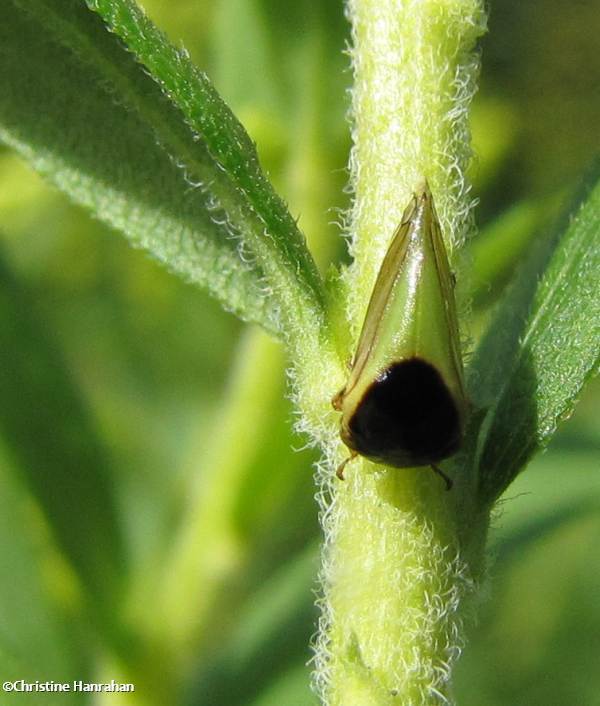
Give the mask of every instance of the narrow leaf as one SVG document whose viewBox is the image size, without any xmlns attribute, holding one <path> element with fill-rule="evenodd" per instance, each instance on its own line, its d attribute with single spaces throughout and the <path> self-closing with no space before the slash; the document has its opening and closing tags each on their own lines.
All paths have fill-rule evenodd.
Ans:
<svg viewBox="0 0 600 706">
<path fill-rule="evenodd" d="M 47 673 L 57 682 L 92 679 L 89 661 L 93 640 L 86 640 L 91 650 L 82 647 L 79 639 L 76 646 L 70 622 L 61 620 L 73 609 L 76 599 L 65 585 L 68 581 L 60 571 L 53 552 L 32 509 L 31 498 L 14 463 L 8 445 L 0 444 L 0 550 L 2 558 L 2 580 L 0 584 L 0 660 L 3 682 L 23 679 L 34 682 Z M 32 692 L 26 698 L 31 706 L 58 706 L 59 700 L 48 700 L 48 694 Z M 2 703 L 15 704 L 18 700 L 6 696 Z M 60 593 L 60 608 L 56 603 L 57 586 Z M 48 590 L 50 574 L 53 590 Z M 67 700 L 59 703 L 69 704 Z"/>
<path fill-rule="evenodd" d="M 247 232 L 249 207 L 246 198 L 184 122 L 178 109 L 166 100 L 160 88 L 113 34 L 108 33 L 100 18 L 74 0 L 35 0 L 26 3 L 10 0 L 0 6 L 0 77 L 4 88 L 0 95 L 0 139 L 12 146 L 58 186 L 105 221 L 124 231 L 134 244 L 145 248 L 179 274 L 205 287 L 228 308 L 247 320 L 259 322 L 271 331 L 278 331 L 280 303 L 264 291 L 275 288 L 248 243 Z M 296 263 L 284 262 L 289 293 L 297 293 Z M 295 309 L 301 309 L 303 297 L 294 297 Z M 261 241 L 273 243 L 259 226 Z"/>
<path fill-rule="evenodd" d="M 475 461 L 478 470 L 480 498 L 486 503 L 493 502 L 523 467 L 535 452 L 545 447 L 555 431 L 559 422 L 570 415 L 584 383 L 597 371 L 600 352 L 600 289 L 600 249 L 598 245 L 600 230 L 600 180 L 595 185 L 567 227 L 537 242 L 515 277 L 475 355 L 469 377 L 473 405 L 484 413 Z"/>
<path fill-rule="evenodd" d="M 0 263 L 0 397 L 0 434 L 11 459 L 45 514 L 57 542 L 88 588 L 103 603 L 117 597 L 124 566 L 124 549 L 117 519 L 117 510 L 108 468 L 108 455 L 99 438 L 62 358 L 35 307 L 33 295 L 17 283 L 4 265 Z"/>
<path fill-rule="evenodd" d="M 186 52 L 175 50 L 132 0 L 87 0 L 88 6 L 102 16 L 108 25 L 147 68 L 168 97 L 181 111 L 188 125 L 220 168 L 214 170 L 213 179 L 218 179 L 217 193 L 230 217 L 248 239 L 249 244 L 283 304 L 289 306 L 284 312 L 287 317 L 298 318 L 297 306 L 321 308 L 323 295 L 321 280 L 303 237 L 281 199 L 277 195 L 260 167 L 255 146 L 240 123 L 219 96 L 206 75 L 195 67 Z M 181 156 L 193 171 L 197 164 L 193 152 L 187 151 Z M 170 145 L 170 134 L 160 133 L 166 144 Z M 289 296 L 291 291 L 296 293 L 295 299 Z"/>
</svg>

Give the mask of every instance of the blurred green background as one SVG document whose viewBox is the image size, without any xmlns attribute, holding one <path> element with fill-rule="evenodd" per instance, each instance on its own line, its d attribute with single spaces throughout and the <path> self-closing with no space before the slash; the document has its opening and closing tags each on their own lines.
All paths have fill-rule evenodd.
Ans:
<svg viewBox="0 0 600 706">
<path fill-rule="evenodd" d="M 2 412 L 0 418 L 0 673 L 2 680 L 133 681 L 134 695 L 2 694 L 2 704 L 118 703 L 229 706 L 309 706 L 309 640 L 315 630 L 319 532 L 311 468 L 317 457 L 292 430 L 294 413 L 287 399 L 281 351 L 258 332 L 243 326 L 198 290 L 178 280 L 49 187 L 7 150 L 0 152 L 0 240 Z M 490 538 L 490 585 L 455 678 L 459 705 L 600 705 L 600 473 L 600 386 L 593 382 L 551 445 L 508 490 L 495 515 Z M 481 88 L 472 110 L 476 159 L 472 172 L 480 236 L 470 247 L 473 336 L 477 336 L 519 257 L 533 238 L 543 237 L 598 151 L 600 9 L 597 2 L 499 1 L 491 4 L 488 36 L 484 38 Z M 343 51 L 350 37 L 341 2 L 253 0 L 145 0 L 148 14 L 205 69 L 256 141 L 264 165 L 305 232 L 322 266 L 345 256 L 338 222 L 350 199 L 344 191 L 350 143 L 346 118 L 351 73 Z"/>
</svg>

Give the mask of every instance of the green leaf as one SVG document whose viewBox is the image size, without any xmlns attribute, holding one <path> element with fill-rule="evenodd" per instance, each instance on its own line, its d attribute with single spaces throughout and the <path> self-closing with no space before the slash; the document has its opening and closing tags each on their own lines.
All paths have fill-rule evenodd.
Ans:
<svg viewBox="0 0 600 706">
<path fill-rule="evenodd" d="M 113 601 L 119 596 L 125 560 L 111 478 L 108 472 L 108 454 L 99 438 L 62 357 L 35 306 L 33 294 L 19 285 L 4 265 L 0 263 L 0 397 L 0 433 L 11 460 L 45 514 L 56 541 L 91 593 L 110 610 L 114 609 Z"/>
<path fill-rule="evenodd" d="M 318 309 L 319 278 L 302 240 L 283 204 L 277 199 L 259 168 L 252 142 L 209 84 L 184 56 L 174 51 L 134 6 L 129 7 L 134 18 L 142 17 L 147 39 L 137 36 L 137 49 L 145 49 L 155 69 L 173 68 L 171 60 L 179 61 L 191 76 L 200 76 L 203 91 L 195 91 L 184 75 L 175 79 L 178 89 L 200 112 L 212 142 L 188 127 L 177 107 L 165 98 L 161 88 L 97 17 L 75 0 L 36 0 L 26 3 L 10 0 L 0 8 L 0 73 L 3 89 L 0 99 L 0 138 L 12 146 L 58 186 L 105 221 L 124 231 L 134 244 L 146 248 L 181 276 L 207 287 L 228 309 L 273 331 L 280 330 L 279 312 L 283 308 L 297 318 L 302 315 L 309 300 Z M 260 188 L 246 182 L 246 191 L 270 195 L 272 223 L 268 226 L 256 215 L 249 197 L 237 182 L 247 177 L 249 169 Z M 128 39 L 135 40 L 138 27 L 128 25 Z M 265 296 L 265 290 L 273 290 L 282 297 Z"/>
<path fill-rule="evenodd" d="M 250 248 L 257 258 L 282 304 L 284 318 L 302 320 L 305 315 L 320 315 L 323 304 L 323 290 L 321 280 L 303 237 L 281 199 L 277 195 L 261 169 L 255 147 L 245 130 L 219 96 L 205 74 L 197 69 L 184 51 L 176 51 L 132 0 L 87 0 L 88 6 L 100 14 L 110 27 L 151 73 L 165 94 L 180 110 L 193 134 L 206 149 L 215 166 L 211 178 L 218 181 L 216 192 L 230 218 L 248 240 Z M 202 166 L 195 158 L 193 151 L 189 150 L 180 155 L 185 163 L 202 179 Z M 169 147 L 171 138 L 169 134 L 161 133 L 162 138 Z"/>
<path fill-rule="evenodd" d="M 475 355 L 469 373 L 470 390 L 474 407 L 484 414 L 474 461 L 479 479 L 479 495 L 484 504 L 493 502 L 535 453 L 546 446 L 561 420 L 570 416 L 584 383 L 597 371 L 600 353 L 599 344 L 600 299 L 598 285 L 600 278 L 600 250 L 597 243 L 600 230 L 600 182 L 597 182 L 566 228 L 557 230 L 554 235 L 537 241 L 515 277 Z"/>
<path fill-rule="evenodd" d="M 34 682 L 49 675 L 57 682 L 92 679 L 90 659 L 93 650 L 86 647 L 93 644 L 88 631 L 84 649 L 79 641 L 71 619 L 74 608 L 68 580 L 56 559 L 51 542 L 27 491 L 19 477 L 18 469 L 11 462 L 9 448 L 0 442 L 0 550 L 2 558 L 3 579 L 0 583 L 0 663 L 2 667 L 2 679 L 12 681 L 23 679 Z M 72 698 L 72 694 L 53 694 L 32 692 L 25 697 L 31 706 L 56 706 L 69 703 L 67 696 Z M 4 693 L 3 705 L 17 704 L 21 695 Z"/>
</svg>

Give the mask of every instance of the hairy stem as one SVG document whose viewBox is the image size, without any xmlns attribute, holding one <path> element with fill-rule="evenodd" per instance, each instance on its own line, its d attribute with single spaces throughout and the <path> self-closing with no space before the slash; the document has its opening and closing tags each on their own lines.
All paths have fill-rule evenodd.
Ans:
<svg viewBox="0 0 600 706">
<path fill-rule="evenodd" d="M 465 521 L 458 509 L 470 506 L 463 496 L 470 488 L 460 483 L 448 494 L 439 478 L 426 469 L 389 470 L 361 460 L 347 466 L 346 481 L 330 488 L 327 477 L 323 482 L 332 500 L 324 503 L 323 522 L 325 531 L 323 615 L 316 657 L 316 682 L 324 703 L 333 706 L 431 705 L 451 703 L 450 676 L 452 664 L 460 652 L 465 598 L 472 592 L 479 569 L 486 523 L 485 512 L 471 527 L 472 536 L 462 545 L 458 533 Z M 477 0 L 349 0 L 348 13 L 353 25 L 355 86 L 353 96 L 353 134 L 352 175 L 355 198 L 352 216 L 352 265 L 345 274 L 348 316 L 355 340 L 381 260 L 413 190 L 423 178 L 429 179 L 449 251 L 461 242 L 468 230 L 472 205 L 464 172 L 470 156 L 467 109 L 475 88 L 478 60 L 473 46 L 486 25 L 482 4 Z"/>
<path fill-rule="evenodd" d="M 353 292 L 350 302 L 351 318 L 360 322 L 384 252 L 415 187 L 425 178 L 429 181 L 449 253 L 462 242 L 469 230 L 472 205 L 465 170 L 471 156 L 468 108 L 476 87 L 479 58 L 473 47 L 486 26 L 481 0 L 349 0 L 348 11 L 352 23 L 354 44 L 352 52 L 355 80 L 353 95 L 353 148 L 351 160 L 352 182 L 355 194 L 351 231 L 354 262 L 349 274 Z"/>
</svg>

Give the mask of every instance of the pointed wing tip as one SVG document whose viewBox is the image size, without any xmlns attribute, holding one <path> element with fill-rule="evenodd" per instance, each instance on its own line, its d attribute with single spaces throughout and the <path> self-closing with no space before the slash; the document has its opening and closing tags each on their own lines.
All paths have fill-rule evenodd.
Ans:
<svg viewBox="0 0 600 706">
<path fill-rule="evenodd" d="M 431 200 L 431 192 L 427 178 L 423 177 L 417 183 L 414 192 L 415 196 L 419 199 L 423 198 Z"/>
</svg>

